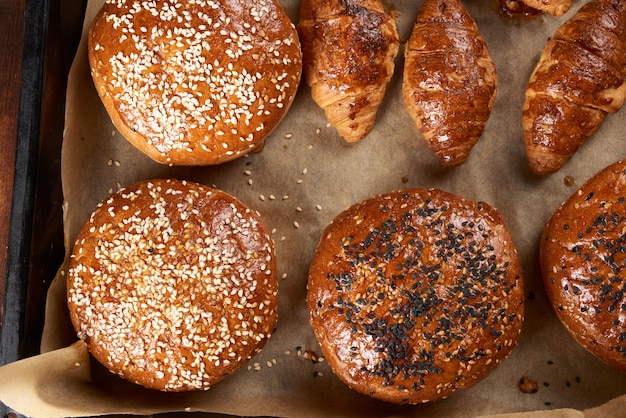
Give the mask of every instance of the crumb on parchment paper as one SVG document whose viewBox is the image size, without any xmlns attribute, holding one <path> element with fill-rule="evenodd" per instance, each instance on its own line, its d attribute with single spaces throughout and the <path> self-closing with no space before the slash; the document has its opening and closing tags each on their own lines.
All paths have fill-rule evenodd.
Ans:
<svg viewBox="0 0 626 418">
<path fill-rule="evenodd" d="M 538 392 L 539 387 L 536 381 L 527 376 L 522 376 L 518 382 L 518 387 L 521 392 L 526 393 L 534 393 Z"/>
</svg>

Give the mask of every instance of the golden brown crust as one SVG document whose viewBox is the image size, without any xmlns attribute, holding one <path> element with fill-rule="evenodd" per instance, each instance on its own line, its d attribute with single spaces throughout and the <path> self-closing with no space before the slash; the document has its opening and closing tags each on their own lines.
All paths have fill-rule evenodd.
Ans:
<svg viewBox="0 0 626 418">
<path fill-rule="evenodd" d="M 175 180 L 155 180 L 136 183 L 112 195 L 100 204 L 79 232 L 70 260 L 68 275 L 68 302 L 72 323 L 94 357 L 110 370 L 128 380 L 149 388 L 170 391 L 206 389 L 240 367 L 242 363 L 262 348 L 270 336 L 277 319 L 277 282 L 274 246 L 267 227 L 257 213 L 226 193 L 200 184 Z"/>
<path fill-rule="evenodd" d="M 624 80 L 626 73 L 626 7 L 622 1 L 606 0 L 587 3 L 571 18 L 562 25 L 547 43 L 530 78 L 522 115 L 524 138 L 529 167 L 535 174 L 546 175 L 558 171 L 567 161 L 601 125 L 608 113 L 618 112 L 626 99 L 626 84 Z"/>
<path fill-rule="evenodd" d="M 461 2 L 457 0 L 426 0 L 420 10 L 405 52 L 404 76 L 402 89 L 405 105 L 419 130 L 443 166 L 456 166 L 463 163 L 481 136 L 485 125 L 491 113 L 497 90 L 497 75 L 495 65 L 475 23 Z"/>
<path fill-rule="evenodd" d="M 546 224 L 541 238 L 540 257 L 541 272 L 548 297 L 558 317 L 577 342 L 601 360 L 622 372 L 626 372 L 626 206 L 626 161 L 622 160 L 615 163 L 601 171 L 584 184 L 554 212 Z"/>
<path fill-rule="evenodd" d="M 379 0 L 356 1 L 352 0 L 302 0 L 298 30 L 302 44 L 304 65 L 303 66 L 305 81 L 311 88 L 312 96 L 315 101 L 325 112 L 327 119 L 347 142 L 357 142 L 364 138 L 373 128 L 377 112 L 394 71 L 394 61 L 399 49 L 399 39 L 394 18 L 385 12 Z"/>
<path fill-rule="evenodd" d="M 524 137 L 529 167 L 534 174 L 545 175 L 558 171 L 580 147 L 599 127 L 607 115 L 604 111 L 575 104 L 562 99 L 557 99 L 549 94 L 539 94 L 529 88 L 526 92 L 526 102 L 523 109 L 522 125 L 524 130 Z M 583 123 L 572 123 L 572 121 L 586 121 Z"/>
<path fill-rule="evenodd" d="M 523 284 L 518 256 L 501 216 L 487 204 L 472 202 L 439 190 L 410 189 L 376 196 L 351 207 L 337 216 L 324 232 L 310 267 L 307 296 L 310 319 L 326 360 L 340 379 L 357 391 L 382 400 L 398 403 L 417 403 L 431 401 L 446 397 L 458 389 L 470 387 L 491 372 L 510 352 L 517 343 L 523 320 Z"/>
<path fill-rule="evenodd" d="M 571 6 L 571 0 L 521 0 L 524 4 L 536 10 L 555 16 L 561 16 L 569 10 Z"/>
<path fill-rule="evenodd" d="M 298 88 L 302 67 L 300 43 L 294 26 L 277 0 L 212 0 L 180 3 L 171 7 L 163 0 L 151 2 L 112 1 L 106 2 L 93 21 L 88 38 L 89 61 L 95 86 L 114 125 L 135 146 L 157 162 L 173 165 L 211 165 L 231 160 L 262 146 L 266 139 L 281 121 L 290 107 Z"/>
</svg>

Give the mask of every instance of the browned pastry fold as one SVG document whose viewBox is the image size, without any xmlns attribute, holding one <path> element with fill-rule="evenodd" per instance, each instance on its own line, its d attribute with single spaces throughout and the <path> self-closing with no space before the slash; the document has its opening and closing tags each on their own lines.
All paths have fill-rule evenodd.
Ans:
<svg viewBox="0 0 626 418">
<path fill-rule="evenodd" d="M 554 310 L 565 327 L 579 344 L 608 365 L 626 373 L 626 268 L 626 161 L 622 159 L 601 171 L 586 182 L 557 209 L 546 223 L 540 243 L 540 266 L 547 295 Z"/>
<path fill-rule="evenodd" d="M 463 163 L 480 137 L 491 112 L 497 89 L 497 77 L 495 65 L 473 19 L 459 0 L 426 0 L 420 10 L 406 49 L 403 88 L 403 96 L 407 109 L 443 166 L 456 166 Z"/>
<path fill-rule="evenodd" d="M 626 72 L 626 3 L 622 0 L 600 0 L 587 3 L 570 19 L 563 24 L 548 41 L 542 54 L 530 78 L 522 115 L 525 145 L 530 169 L 536 174 L 545 175 L 557 172 L 580 147 L 601 125 L 608 113 L 618 112 L 626 98 L 626 86 L 624 79 Z"/>
<path fill-rule="evenodd" d="M 570 9 L 572 2 L 571 0 L 522 0 L 524 4 L 532 8 L 551 15 L 556 16 L 560 16 L 566 13 Z"/>
<path fill-rule="evenodd" d="M 383 99 L 387 85 L 391 78 L 394 70 L 394 60 L 398 52 L 399 40 L 394 18 L 385 12 L 380 0 L 303 0 L 298 28 L 303 50 L 303 72 L 306 83 L 310 86 L 313 99 L 323 109 L 328 120 L 347 142 L 357 142 L 364 138 L 373 127 L 378 109 Z"/>
</svg>

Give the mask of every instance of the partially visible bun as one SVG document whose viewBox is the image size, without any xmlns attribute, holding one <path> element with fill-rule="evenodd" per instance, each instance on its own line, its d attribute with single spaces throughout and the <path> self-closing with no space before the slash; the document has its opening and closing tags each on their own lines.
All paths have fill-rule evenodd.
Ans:
<svg viewBox="0 0 626 418">
<path fill-rule="evenodd" d="M 145 387 L 167 391 L 206 389 L 237 369 L 264 346 L 273 331 L 277 318 L 277 280 L 274 246 L 267 227 L 257 213 L 226 193 L 200 184 L 175 180 L 155 180 L 136 183 L 112 195 L 99 205 L 79 232 L 70 259 L 67 279 L 69 311 L 73 325 L 93 356 L 113 373 Z"/>
<path fill-rule="evenodd" d="M 198 1 L 168 2 L 161 0 L 146 2 L 108 0 L 93 20 L 88 37 L 88 51 L 92 77 L 99 95 L 114 125 L 132 144 L 157 162 L 172 165 L 210 165 L 229 161 L 260 147 L 285 116 L 293 101 L 300 81 L 302 66 L 301 50 L 295 27 L 277 0 Z"/>
<path fill-rule="evenodd" d="M 352 206 L 337 216 L 325 229 L 310 267 L 307 298 L 311 322 L 325 358 L 337 376 L 356 391 L 385 401 L 414 404 L 445 398 L 458 389 L 471 387 L 498 366 L 517 344 L 523 321 L 523 284 L 517 251 L 499 213 L 487 204 L 473 202 L 440 190 L 411 189 L 379 195 Z"/>
<path fill-rule="evenodd" d="M 553 308 L 560 320 L 578 343 L 598 358 L 615 369 L 626 372 L 626 160 L 621 160 L 607 167 L 588 180 L 555 211 L 546 223 L 540 242 L 540 265 L 546 291 Z"/>
</svg>

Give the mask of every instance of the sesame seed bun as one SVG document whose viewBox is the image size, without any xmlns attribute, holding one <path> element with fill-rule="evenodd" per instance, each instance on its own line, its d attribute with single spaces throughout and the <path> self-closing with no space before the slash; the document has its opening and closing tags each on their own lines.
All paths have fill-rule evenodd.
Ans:
<svg viewBox="0 0 626 418">
<path fill-rule="evenodd" d="M 458 389 L 471 387 L 496 368 L 517 344 L 523 321 L 523 284 L 518 256 L 500 214 L 487 204 L 473 202 L 440 190 L 409 189 L 376 196 L 352 206 L 337 216 L 325 229 L 310 267 L 307 298 L 311 322 L 324 355 L 335 374 L 345 383 L 358 392 L 389 402 L 414 404 L 443 399 Z"/>
<path fill-rule="evenodd" d="M 113 123 L 124 137 L 140 150 L 157 162 L 170 165 L 212 165 L 232 160 L 260 147 L 285 116 L 293 101 L 300 81 L 302 66 L 300 45 L 295 27 L 277 0 L 261 0 L 165 2 L 161 0 L 146 2 L 108 0 L 91 23 L 88 39 L 88 53 L 92 77 L 98 93 Z"/>
<path fill-rule="evenodd" d="M 626 174 L 626 160 L 621 160 L 607 167 L 588 180 L 553 213 L 545 225 L 540 243 L 540 266 L 546 292 L 554 310 L 565 327 L 579 344 L 605 363 L 618 370 L 626 372 Z"/>
<path fill-rule="evenodd" d="M 226 193 L 200 184 L 175 180 L 154 180 L 135 183 L 112 195 L 100 204 L 79 232 L 70 259 L 67 279 L 69 312 L 73 325 L 95 359 L 123 378 L 149 388 L 167 391 L 180 391 L 206 389 L 233 372 L 264 346 L 275 326 L 277 318 L 277 278 L 273 243 L 267 227 L 257 213 Z"/>
</svg>

